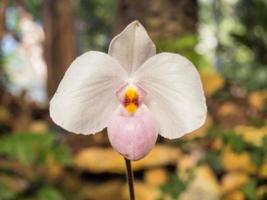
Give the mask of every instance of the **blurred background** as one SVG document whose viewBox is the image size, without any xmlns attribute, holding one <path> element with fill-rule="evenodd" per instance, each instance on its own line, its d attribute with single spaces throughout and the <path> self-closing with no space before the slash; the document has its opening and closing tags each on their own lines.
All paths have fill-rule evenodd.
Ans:
<svg viewBox="0 0 267 200">
<path fill-rule="evenodd" d="M 167 140 L 159 138 L 156 146 L 146 158 L 133 164 L 135 176 L 136 200 L 267 200 L 267 0 L 261 0 L 81 0 L 0 0 L 0 200 L 128 200 L 128 195 L 123 158 L 111 149 L 105 132 L 91 136 L 69 134 L 55 125 L 50 119 L 48 111 L 48 103 L 64 73 L 73 59 L 78 55 L 89 50 L 107 51 L 108 44 L 113 36 L 118 33 L 130 22 L 137 19 L 144 25 L 157 46 L 158 52 L 167 51 L 179 53 L 189 58 L 199 69 L 203 82 L 209 109 L 209 114 L 205 125 L 198 130 L 177 140 Z"/>
</svg>

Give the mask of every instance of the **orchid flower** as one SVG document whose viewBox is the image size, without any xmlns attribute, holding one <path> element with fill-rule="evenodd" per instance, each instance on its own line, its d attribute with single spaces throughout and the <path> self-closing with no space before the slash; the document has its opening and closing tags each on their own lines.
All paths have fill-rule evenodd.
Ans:
<svg viewBox="0 0 267 200">
<path fill-rule="evenodd" d="M 202 85 L 199 74 L 194 65 L 187 59 L 179 54 L 169 53 L 162 53 L 156 54 L 156 48 L 145 29 L 137 20 L 130 24 L 118 35 L 112 39 L 107 54 L 96 51 L 90 51 L 83 54 L 74 60 L 66 72 L 55 94 L 50 103 L 50 115 L 54 122 L 65 129 L 71 132 L 87 135 L 96 133 L 107 127 L 108 137 L 113 148 L 129 160 L 139 160 L 148 154 L 155 144 L 159 134 L 165 138 L 172 139 L 178 138 L 199 128 L 205 121 L 207 109 Z"/>
</svg>

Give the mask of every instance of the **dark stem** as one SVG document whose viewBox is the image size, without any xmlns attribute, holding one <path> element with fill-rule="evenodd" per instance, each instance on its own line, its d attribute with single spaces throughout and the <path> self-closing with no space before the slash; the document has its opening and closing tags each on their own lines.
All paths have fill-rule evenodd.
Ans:
<svg viewBox="0 0 267 200">
<path fill-rule="evenodd" d="M 134 179 L 133 172 L 131 166 L 131 161 L 125 158 L 124 157 L 126 165 L 127 177 L 128 186 L 129 188 L 129 192 L 130 200 L 135 200 L 134 189 Z"/>
</svg>

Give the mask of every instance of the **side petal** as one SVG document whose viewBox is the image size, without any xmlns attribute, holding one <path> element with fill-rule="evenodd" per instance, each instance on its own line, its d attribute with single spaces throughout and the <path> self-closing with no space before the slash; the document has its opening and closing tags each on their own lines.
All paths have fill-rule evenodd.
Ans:
<svg viewBox="0 0 267 200">
<path fill-rule="evenodd" d="M 147 92 L 147 96 L 145 102 L 160 124 L 160 133 L 163 137 L 171 139 L 178 138 L 200 127 L 205 121 L 207 109 L 206 106 L 205 98 L 200 77 L 198 72 L 192 63 L 184 57 L 180 55 L 171 53 L 161 53 L 151 58 L 146 62 L 139 69 L 134 75 L 134 77 L 139 85 Z"/>
<path fill-rule="evenodd" d="M 90 134 L 98 132 L 107 126 L 109 120 L 119 104 L 119 102 L 116 97 L 116 91 L 123 82 L 126 75 L 125 71 L 115 59 L 108 55 L 100 52 L 91 51 L 77 57 L 66 72 L 55 94 L 50 102 L 50 115 L 54 122 L 63 128 L 71 132 L 86 134 Z"/>
<path fill-rule="evenodd" d="M 156 54 L 156 48 L 153 42 L 148 35 L 148 34 L 142 25 L 137 21 L 135 21 L 130 24 L 118 35 L 113 38 L 110 44 L 108 53 L 113 57 L 120 62 L 120 63 L 125 69 L 129 74 L 133 72 L 143 64 L 147 59 Z"/>
</svg>

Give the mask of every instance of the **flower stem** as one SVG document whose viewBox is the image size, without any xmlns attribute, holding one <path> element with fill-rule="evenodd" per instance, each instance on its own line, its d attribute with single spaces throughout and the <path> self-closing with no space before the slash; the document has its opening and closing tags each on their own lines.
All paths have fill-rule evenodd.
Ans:
<svg viewBox="0 0 267 200">
<path fill-rule="evenodd" d="M 127 179 L 129 190 L 129 194 L 130 200 L 135 200 L 134 189 L 134 179 L 133 172 L 131 166 L 131 161 L 125 158 L 124 157 L 125 161 L 127 174 Z"/>
</svg>

